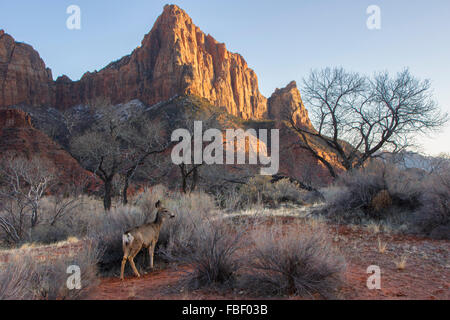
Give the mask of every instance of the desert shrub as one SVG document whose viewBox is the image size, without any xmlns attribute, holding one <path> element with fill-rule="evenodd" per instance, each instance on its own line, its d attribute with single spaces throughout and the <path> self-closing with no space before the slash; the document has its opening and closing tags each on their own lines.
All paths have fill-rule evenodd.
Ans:
<svg viewBox="0 0 450 320">
<path fill-rule="evenodd" d="M 31 242 L 33 243 L 46 244 L 50 244 L 59 242 L 64 240 L 71 236 L 75 236 L 75 232 L 67 225 L 62 222 L 59 222 L 53 225 L 49 224 L 40 224 L 34 228 L 31 234 Z"/>
<path fill-rule="evenodd" d="M 138 194 L 134 200 L 133 199 L 134 204 L 144 212 L 152 213 L 154 210 L 154 206 L 157 201 L 167 199 L 169 195 L 169 190 L 165 186 L 161 185 L 157 185 L 152 187 L 146 188 L 143 193 Z"/>
<path fill-rule="evenodd" d="M 420 195 L 420 200 L 422 207 L 417 210 L 414 215 L 413 226 L 415 232 L 432 236 L 433 238 L 442 239 L 450 239 L 450 172 L 444 172 L 438 175 L 431 175 L 424 184 L 424 192 Z"/>
<path fill-rule="evenodd" d="M 248 183 L 241 188 L 242 200 L 249 204 L 262 203 L 266 205 L 275 206 L 283 202 L 291 202 L 301 204 L 302 192 L 295 184 L 289 181 L 289 179 L 283 179 L 272 184 L 272 178 L 269 176 L 256 176 L 248 180 Z"/>
<path fill-rule="evenodd" d="M 384 164 L 372 164 L 365 168 L 345 173 L 340 176 L 333 187 L 329 191 L 324 193 L 328 206 L 328 211 L 332 218 L 352 223 L 359 222 L 365 218 L 382 220 L 397 210 L 416 210 L 420 205 L 419 197 L 421 192 L 420 182 L 416 176 L 410 172 L 402 171 L 392 166 Z"/>
<path fill-rule="evenodd" d="M 98 249 L 91 243 L 86 243 L 84 248 L 76 253 L 73 257 L 63 256 L 48 257 L 43 261 L 34 259 L 31 257 L 20 254 L 13 256 L 5 266 L 0 267 L 0 300 L 56 300 L 79 299 L 84 298 L 97 283 L 97 273 Z M 67 280 L 70 275 L 67 272 L 67 268 L 72 265 L 80 267 L 81 275 L 81 289 L 69 290 L 67 286 Z"/>
<path fill-rule="evenodd" d="M 234 186 L 229 188 L 224 188 L 224 190 L 216 195 L 216 200 L 221 209 L 228 212 L 234 212 L 238 210 L 242 209 L 248 206 L 247 199 L 245 199 L 239 187 Z"/>
<path fill-rule="evenodd" d="M 261 201 L 268 201 L 267 196 L 271 197 L 272 186 L 271 181 L 271 177 L 267 176 L 256 176 L 249 179 L 246 185 L 241 188 L 241 192 L 244 199 L 249 203 L 257 203 Z"/>
<path fill-rule="evenodd" d="M 190 240 L 193 247 L 192 250 L 186 251 L 183 255 L 171 256 L 171 259 L 179 263 L 188 264 L 194 269 L 181 280 L 183 285 L 187 285 L 188 289 L 195 290 L 201 288 L 213 288 L 217 289 L 224 288 L 229 288 L 233 286 L 240 264 L 239 260 L 236 256 L 236 252 L 239 248 L 243 232 L 231 232 L 224 221 L 220 220 L 212 220 L 208 219 L 197 225 Z"/>
<path fill-rule="evenodd" d="M 372 198 L 370 207 L 375 211 L 378 212 L 385 210 L 391 207 L 392 205 L 392 199 L 390 195 L 388 190 L 383 190 L 379 192 L 378 192 L 376 196 Z"/>
<path fill-rule="evenodd" d="M 384 221 L 397 231 L 429 235 L 437 228 L 440 234 L 445 233 L 449 235 L 439 235 L 439 238 L 450 238 L 450 217 L 448 200 L 450 196 L 450 174 L 446 171 L 435 173 L 428 173 L 419 169 L 408 169 L 402 170 L 386 164 L 373 164 L 364 169 L 343 174 L 339 177 L 334 186 L 323 190 L 327 203 L 327 214 L 331 219 L 348 223 L 370 223 L 370 221 Z"/>
<path fill-rule="evenodd" d="M 263 232 L 259 231 L 254 236 L 254 248 L 249 255 L 247 266 L 248 271 L 242 278 L 242 287 L 257 296 L 267 296 L 296 295 L 304 297 L 313 297 L 316 293 L 327 298 L 331 298 L 342 281 L 342 274 L 345 268 L 344 258 L 332 247 L 331 242 L 326 236 L 324 231 L 317 228 L 303 228 L 294 232 L 285 232 L 279 227 L 275 226 Z"/>
<path fill-rule="evenodd" d="M 215 215 L 216 205 L 214 200 L 211 196 L 201 192 L 197 192 L 189 194 L 175 193 L 172 197 L 163 202 L 164 206 L 175 214 L 175 218 L 170 220 L 162 227 L 158 244 L 157 252 L 160 252 L 163 257 L 173 256 L 182 256 L 194 250 L 196 244 L 195 235 L 197 228 L 205 221 L 211 218 Z"/>
<path fill-rule="evenodd" d="M 301 204 L 302 192 L 295 184 L 289 181 L 289 179 L 283 179 L 273 184 L 274 195 L 273 195 L 275 199 L 279 202 L 290 202 L 297 203 Z"/>
</svg>

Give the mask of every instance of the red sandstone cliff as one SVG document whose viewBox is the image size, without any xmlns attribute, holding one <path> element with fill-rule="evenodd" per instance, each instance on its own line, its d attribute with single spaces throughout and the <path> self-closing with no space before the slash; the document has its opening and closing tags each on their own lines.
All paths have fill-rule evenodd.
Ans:
<svg viewBox="0 0 450 320">
<path fill-rule="evenodd" d="M 300 94 L 290 87 L 279 93 L 275 93 L 269 105 L 266 98 L 259 93 L 257 76 L 240 55 L 227 51 L 225 44 L 219 43 L 211 36 L 203 33 L 183 10 L 174 5 L 167 5 L 150 32 L 144 38 L 140 47 L 134 50 L 132 54 L 110 64 L 99 72 L 85 74 L 81 80 L 73 82 L 66 76 L 60 77 L 53 83 L 51 73 L 37 53 L 31 46 L 15 42 L 11 36 L 0 32 L 0 107 L 21 104 L 54 106 L 60 109 L 64 109 L 80 104 L 88 104 L 100 99 L 108 99 L 112 104 L 125 103 L 136 98 L 148 105 L 167 100 L 177 94 L 192 94 L 208 99 L 212 104 L 225 107 L 230 114 L 246 119 L 277 118 L 281 109 L 288 107 L 299 107 L 298 117 L 301 122 L 310 123 L 301 101 Z"/>
<path fill-rule="evenodd" d="M 78 163 L 75 159 L 60 146 L 53 141 L 46 135 L 32 126 L 30 116 L 21 110 L 9 109 L 4 110 L 0 110 L 0 157 L 10 153 L 30 159 L 29 158 L 37 156 L 47 160 L 57 168 L 62 174 L 62 178 L 66 181 L 75 181 L 83 177 L 89 175 Z"/>
<path fill-rule="evenodd" d="M 17 42 L 9 35 L 0 30 L 0 107 L 2 107 L 19 104 L 38 105 L 50 105 L 54 103 L 53 79 L 52 78 L 51 70 L 47 68 L 37 52 L 30 46 L 26 44 Z"/>
<path fill-rule="evenodd" d="M 296 125 L 313 128 L 307 111 L 304 105 L 299 91 L 296 82 L 292 81 L 288 86 L 282 89 L 277 89 L 268 100 L 268 118 L 279 121 L 284 120 L 293 119 Z"/>
<path fill-rule="evenodd" d="M 167 5 L 150 32 L 145 37 L 140 46 L 132 54 L 112 63 L 98 73 L 86 73 L 80 81 L 71 83 L 67 78 L 57 80 L 57 94 L 56 105 L 65 108 L 81 103 L 87 103 L 99 97 L 108 97 L 114 104 L 138 99 L 149 105 L 166 100 L 177 94 L 191 94 L 206 98 L 215 105 L 226 107 L 228 113 L 245 118 L 263 118 L 266 114 L 267 108 L 266 99 L 259 93 L 257 77 L 240 55 L 228 52 L 224 44 L 219 43 L 212 37 L 203 33 L 183 10 L 173 5 Z"/>
</svg>

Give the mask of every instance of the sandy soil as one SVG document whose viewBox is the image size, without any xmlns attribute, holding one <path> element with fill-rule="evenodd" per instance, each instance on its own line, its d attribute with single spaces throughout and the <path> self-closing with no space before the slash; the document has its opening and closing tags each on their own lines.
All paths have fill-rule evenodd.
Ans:
<svg viewBox="0 0 450 320">
<path fill-rule="evenodd" d="M 445 300 L 450 299 L 450 263 L 449 259 L 450 241 L 436 241 L 412 237 L 375 233 L 362 229 L 354 230 L 348 227 L 330 227 L 333 233 L 335 245 L 339 247 L 347 262 L 347 269 L 345 275 L 345 284 L 339 293 L 339 299 L 377 300 L 390 299 L 412 299 Z M 148 299 L 153 300 L 176 299 L 250 299 L 241 292 L 229 292 L 225 294 L 204 291 L 186 292 L 176 286 L 184 273 L 190 270 L 186 267 L 178 268 L 173 267 L 146 274 L 142 279 L 128 278 L 123 282 L 116 278 L 103 279 L 100 285 L 90 294 L 89 299 Z M 366 284 L 369 276 L 366 272 L 369 265 L 376 265 L 380 267 L 382 275 L 381 280 L 381 290 L 369 290 Z M 396 263 L 406 256 L 406 263 L 404 270 L 398 270 Z M 379 240 L 387 245 L 384 253 L 379 252 Z M 295 297 L 285 297 L 290 300 Z"/>
<path fill-rule="evenodd" d="M 328 225 L 329 233 L 334 243 L 344 256 L 347 263 L 345 275 L 345 283 L 339 292 L 338 298 L 363 300 L 404 299 L 450 300 L 450 241 L 438 241 L 414 237 L 374 232 L 364 228 L 351 228 L 346 226 Z M 87 299 L 113 300 L 142 299 L 158 300 L 173 299 L 231 299 L 250 299 L 241 291 L 231 291 L 223 293 L 201 290 L 193 292 L 186 292 L 179 283 L 185 273 L 190 271 L 189 266 L 178 267 L 159 264 L 156 257 L 156 266 L 158 270 L 145 274 L 140 280 L 130 276 L 123 282 L 116 277 L 102 279 L 98 287 L 91 292 Z M 37 259 L 46 259 L 50 256 L 58 256 L 62 254 L 70 255 L 80 250 L 83 245 L 82 241 L 69 242 L 50 246 L 30 247 L 14 250 L 0 251 L 0 266 L 8 261 L 11 257 L 24 254 L 33 256 Z M 368 277 L 367 268 L 372 265 L 378 265 L 381 270 L 381 290 L 369 290 L 366 285 Z M 276 217 L 279 222 L 290 228 L 295 228 L 295 222 L 300 219 L 292 217 Z M 406 257 L 405 267 L 401 271 L 395 264 Z M 382 254 L 379 249 L 379 242 L 387 247 Z M 284 297 L 284 299 L 298 299 L 294 297 Z"/>
</svg>

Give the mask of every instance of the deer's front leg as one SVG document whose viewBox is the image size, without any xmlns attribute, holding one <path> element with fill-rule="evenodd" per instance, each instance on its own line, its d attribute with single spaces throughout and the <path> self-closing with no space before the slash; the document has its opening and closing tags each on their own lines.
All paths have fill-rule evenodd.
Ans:
<svg viewBox="0 0 450 320">
<path fill-rule="evenodd" d="M 152 243 L 149 247 L 150 266 L 150 270 L 151 268 L 153 271 L 154 265 L 154 256 L 155 244 Z"/>
</svg>

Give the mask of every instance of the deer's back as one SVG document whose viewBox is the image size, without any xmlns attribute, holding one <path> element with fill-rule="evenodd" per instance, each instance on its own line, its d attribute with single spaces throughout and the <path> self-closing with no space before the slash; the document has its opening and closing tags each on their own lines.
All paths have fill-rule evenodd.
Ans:
<svg viewBox="0 0 450 320">
<path fill-rule="evenodd" d="M 160 228 L 159 230 L 158 226 L 153 223 L 149 224 L 147 224 L 133 229 L 126 233 L 130 233 L 134 236 L 135 240 L 136 240 L 142 243 L 146 246 L 150 245 L 150 243 L 154 241 L 155 242 L 158 240 Z"/>
</svg>

